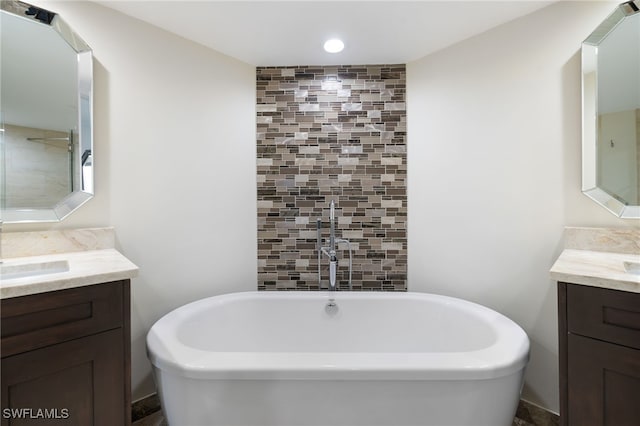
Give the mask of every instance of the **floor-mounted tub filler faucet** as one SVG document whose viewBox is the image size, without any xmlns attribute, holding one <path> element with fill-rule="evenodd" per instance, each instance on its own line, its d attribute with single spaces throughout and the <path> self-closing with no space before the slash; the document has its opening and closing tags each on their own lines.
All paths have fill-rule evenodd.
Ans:
<svg viewBox="0 0 640 426">
<path fill-rule="evenodd" d="M 318 264 L 318 285 L 321 286 L 321 264 L 322 254 L 325 254 L 329 259 L 329 291 L 333 291 L 337 290 L 337 275 L 338 261 L 336 249 L 336 244 L 345 243 L 348 245 L 349 255 L 349 289 L 352 290 L 352 256 L 351 245 L 348 240 L 336 238 L 335 233 L 335 201 L 331 200 L 329 207 L 330 212 L 329 214 L 330 228 L 329 245 L 325 247 L 322 246 L 322 237 L 321 233 L 322 229 L 322 218 L 317 218 L 317 242 Z"/>
</svg>

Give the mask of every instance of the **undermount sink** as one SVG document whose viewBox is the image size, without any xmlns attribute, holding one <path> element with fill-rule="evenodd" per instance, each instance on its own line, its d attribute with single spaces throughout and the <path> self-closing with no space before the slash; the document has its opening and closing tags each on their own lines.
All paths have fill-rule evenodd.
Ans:
<svg viewBox="0 0 640 426">
<path fill-rule="evenodd" d="M 628 273 L 640 275 L 640 262 L 637 262 L 625 261 L 624 264 L 625 269 Z"/>
<path fill-rule="evenodd" d="M 0 265 L 0 279 L 6 280 L 50 274 L 65 272 L 69 272 L 69 265 L 67 260 L 60 260 L 58 261 L 38 262 L 34 263 L 14 264 L 4 264 Z"/>
</svg>

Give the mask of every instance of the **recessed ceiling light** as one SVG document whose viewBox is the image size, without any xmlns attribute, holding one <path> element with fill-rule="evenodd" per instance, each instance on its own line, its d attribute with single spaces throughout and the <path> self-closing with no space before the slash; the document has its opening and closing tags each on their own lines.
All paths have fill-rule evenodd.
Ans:
<svg viewBox="0 0 640 426">
<path fill-rule="evenodd" d="M 337 39 L 329 39 L 331 40 L 327 40 L 324 44 L 324 50 L 330 53 L 337 53 L 343 50 L 344 48 L 344 44 L 341 40 Z"/>
</svg>

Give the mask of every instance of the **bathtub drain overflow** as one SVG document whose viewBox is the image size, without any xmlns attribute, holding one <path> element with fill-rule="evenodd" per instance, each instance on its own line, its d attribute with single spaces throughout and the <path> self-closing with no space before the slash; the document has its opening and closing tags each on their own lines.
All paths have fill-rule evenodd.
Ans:
<svg viewBox="0 0 640 426">
<path fill-rule="evenodd" d="M 329 299 L 326 305 L 325 306 L 325 310 L 327 314 L 331 315 L 335 315 L 339 309 L 336 303 L 335 304 L 335 299 Z"/>
</svg>

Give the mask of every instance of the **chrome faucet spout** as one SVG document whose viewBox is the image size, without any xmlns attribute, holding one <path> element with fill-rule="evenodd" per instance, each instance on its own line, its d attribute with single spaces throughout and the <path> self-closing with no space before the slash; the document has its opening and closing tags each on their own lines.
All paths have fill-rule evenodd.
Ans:
<svg viewBox="0 0 640 426">
<path fill-rule="evenodd" d="M 329 249 L 331 253 L 333 253 L 332 257 L 335 257 L 335 201 L 332 199 L 330 202 L 330 238 Z"/>
<path fill-rule="evenodd" d="M 329 291 L 336 291 L 337 268 L 337 264 L 338 264 L 335 247 L 336 242 L 335 233 L 335 201 L 332 199 L 330 202 L 330 239 L 329 248 L 330 266 L 329 270 L 330 276 L 330 280 Z"/>
<path fill-rule="evenodd" d="M 330 234 L 328 247 L 323 247 L 322 244 L 321 230 L 322 226 L 321 219 L 317 219 L 317 245 L 316 245 L 318 252 L 318 285 L 321 286 L 321 268 L 320 264 L 323 253 L 329 258 L 329 291 L 335 291 L 337 288 L 337 274 L 338 260 L 336 250 L 336 245 L 339 240 L 335 237 L 335 202 L 332 198 L 329 205 Z"/>
<path fill-rule="evenodd" d="M 334 255 L 330 261 L 330 280 L 329 291 L 334 291 L 336 290 L 337 270 L 337 259 Z"/>
</svg>

